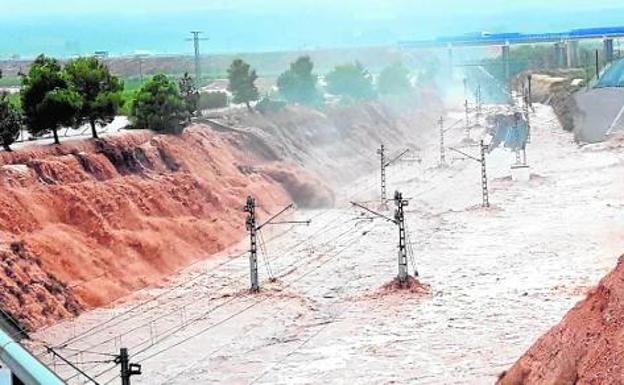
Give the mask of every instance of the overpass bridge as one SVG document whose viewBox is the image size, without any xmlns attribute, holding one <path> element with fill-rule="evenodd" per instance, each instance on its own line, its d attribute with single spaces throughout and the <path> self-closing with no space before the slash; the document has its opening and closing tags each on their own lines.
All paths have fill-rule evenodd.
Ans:
<svg viewBox="0 0 624 385">
<path fill-rule="evenodd" d="M 614 60 L 614 39 L 624 38 L 624 26 L 618 27 L 607 27 L 576 29 L 565 32 L 527 33 L 490 33 L 484 32 L 472 33 L 454 36 L 439 37 L 432 40 L 399 41 L 400 48 L 422 49 L 431 48 L 448 48 L 450 63 L 452 68 L 453 49 L 461 47 L 476 47 L 497 46 L 501 47 L 506 78 L 509 78 L 510 50 L 511 45 L 550 43 L 554 44 L 557 63 L 560 67 L 576 67 L 580 65 L 579 42 L 583 40 L 603 40 L 603 54 L 606 61 L 610 63 Z"/>
</svg>

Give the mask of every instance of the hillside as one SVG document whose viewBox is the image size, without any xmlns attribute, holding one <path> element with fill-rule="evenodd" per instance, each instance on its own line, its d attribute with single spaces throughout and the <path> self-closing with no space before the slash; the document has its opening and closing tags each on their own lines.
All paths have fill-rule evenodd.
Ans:
<svg viewBox="0 0 624 385">
<path fill-rule="evenodd" d="M 588 385 L 593 384 L 610 385 L 623 384 L 624 374 L 621 369 L 624 364 L 624 346 L 622 338 L 624 331 L 624 308 L 622 304 L 624 297 L 624 257 L 621 257 L 616 268 L 601 281 L 596 288 L 592 289 L 584 300 L 571 309 L 561 322 L 538 340 L 509 371 L 501 375 L 498 385 L 544 385 L 548 384 L 567 385 Z"/>
<path fill-rule="evenodd" d="M 0 301 L 3 309 L 31 331 L 89 309 L 106 305 L 145 286 L 153 284 L 189 265 L 233 245 L 245 236 L 243 205 L 246 195 L 257 196 L 263 217 L 292 201 L 300 207 L 329 207 L 335 200 L 331 187 L 373 170 L 376 165 L 374 150 L 383 136 L 390 137 L 389 144 L 399 145 L 404 137 L 417 138 L 401 118 L 379 103 L 330 112 L 326 114 L 295 107 L 274 116 L 239 116 L 240 124 L 196 124 L 179 137 L 158 135 L 143 131 L 133 131 L 96 141 L 86 140 L 69 141 L 59 146 L 29 146 L 13 153 L 0 153 L 0 250 L 3 268 L 0 272 Z M 360 168 L 337 168 L 333 166 L 340 158 Z M 370 152 L 362 153 L 361 146 L 368 142 Z M 326 140 L 329 131 L 334 132 L 333 141 Z M 406 134 L 392 139 L 397 132 Z"/>
</svg>

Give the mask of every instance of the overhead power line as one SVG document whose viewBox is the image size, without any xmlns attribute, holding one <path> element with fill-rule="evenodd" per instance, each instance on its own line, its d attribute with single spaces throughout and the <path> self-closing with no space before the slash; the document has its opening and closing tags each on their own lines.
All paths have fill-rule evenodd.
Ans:
<svg viewBox="0 0 624 385">
<path fill-rule="evenodd" d="M 210 325 L 205 328 L 200 330 L 169 346 L 140 359 L 140 362 L 144 362 L 175 347 L 180 345 L 203 334 L 208 331 L 232 319 L 271 298 L 269 295 L 258 299 L 242 309 L 215 323 Z M 354 244 L 350 241 L 344 248 L 316 266 L 302 274 L 283 287 L 286 288 L 291 287 L 296 282 L 309 275 L 332 260 Z M 161 342 L 178 331 L 179 330 L 175 330 L 171 333 L 168 333 L 167 337 L 159 339 Z M 140 354 L 150 349 L 152 346 L 136 352 L 135 356 Z M 189 323 L 193 323 L 203 318 L 204 317 L 199 317 Z M 361 237 L 367 233 L 363 233 L 358 236 Z"/>
</svg>

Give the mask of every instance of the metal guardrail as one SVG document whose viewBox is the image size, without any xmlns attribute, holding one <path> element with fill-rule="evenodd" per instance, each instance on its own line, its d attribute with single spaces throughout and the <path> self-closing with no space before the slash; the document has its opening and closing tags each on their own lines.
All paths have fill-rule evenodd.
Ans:
<svg viewBox="0 0 624 385">
<path fill-rule="evenodd" d="M 64 381 L 34 356 L 19 343 L 12 339 L 11 336 L 4 331 L 0 329 L 0 358 L 16 377 L 26 385 L 67 385 Z"/>
</svg>

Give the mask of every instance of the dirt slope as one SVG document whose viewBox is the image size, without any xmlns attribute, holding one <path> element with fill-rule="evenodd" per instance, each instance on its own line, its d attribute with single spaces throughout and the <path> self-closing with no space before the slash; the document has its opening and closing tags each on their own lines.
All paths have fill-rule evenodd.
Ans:
<svg viewBox="0 0 624 385">
<path fill-rule="evenodd" d="M 27 147 L 13 153 L 0 153 L 0 266 L 0 307 L 29 329 L 37 329 L 90 308 L 102 306 L 161 279 L 238 242 L 245 234 L 242 206 L 247 195 L 252 193 L 258 198 L 263 216 L 292 201 L 300 207 L 332 206 L 334 195 L 327 185 L 337 186 L 376 168 L 375 150 L 385 136 L 392 150 L 417 142 L 418 133 L 412 130 L 412 113 L 395 111 L 376 103 L 323 113 L 294 106 L 269 116 L 243 114 L 222 119 L 220 124 L 196 125 L 180 137 L 164 136 L 142 131 L 135 131 L 97 141 L 87 140 L 68 142 L 58 147 L 46 146 Z M 420 120 L 429 119 L 432 128 L 436 112 L 426 115 L 416 113 Z"/>
<path fill-rule="evenodd" d="M 254 114 L 231 114 L 215 121 L 247 134 L 249 140 L 244 144 L 245 148 L 265 153 L 269 157 L 289 159 L 320 175 L 334 187 L 339 188 L 367 173 L 377 172 L 379 166 L 376 151 L 382 142 L 386 147 L 388 158 L 408 147 L 412 150 L 411 156 L 418 158 L 425 135 L 436 129 L 436 122 L 442 112 L 442 105 L 438 97 L 433 93 L 424 91 L 407 100 L 389 100 L 384 103 L 371 103 L 346 107 L 330 107 L 324 112 L 299 107 L 289 106 L 279 112 L 268 115 Z"/>
<path fill-rule="evenodd" d="M 534 124 L 528 152 L 532 176 L 530 182 L 513 182 L 509 167 L 516 161 L 513 153 L 501 148 L 490 153 L 487 160 L 491 209 L 480 209 L 481 194 L 478 164 L 448 156 L 449 167 L 439 169 L 438 132 L 430 130 L 424 144 L 423 163 L 399 163 L 388 170 L 389 192 L 398 189 L 411 199 L 405 215 L 415 260 L 408 270 L 418 269 L 420 282 L 431 286 L 427 296 L 383 292 L 381 288 L 396 276 L 396 227 L 383 221 L 352 221 L 361 212 L 339 203 L 334 209 L 300 210 L 292 219 L 314 218 L 310 226 L 296 226 L 287 236 L 268 242 L 271 272 L 279 280 L 270 283 L 268 268 L 259 271 L 263 293 L 258 296 L 237 295 L 248 287 L 248 263 L 243 257 L 220 269 L 219 263 L 228 257 L 216 257 L 179 276 L 176 281 L 185 285 L 170 291 L 157 288 L 137 293 L 137 301 L 159 296 L 158 305 L 135 308 L 136 301 L 83 314 L 74 321 L 62 322 L 35 335 L 54 346 L 122 313 L 130 312 L 126 321 L 73 342 L 71 348 L 115 352 L 121 338 L 126 346 L 150 347 L 136 358 L 142 362 L 145 375 L 133 379 L 140 385 L 231 384 L 333 384 L 337 381 L 361 385 L 396 384 L 493 384 L 502 371 L 510 367 L 539 336 L 555 325 L 586 291 L 613 267 L 624 249 L 623 152 L 593 145 L 580 147 L 572 143 L 572 135 L 563 133 L 551 108 L 537 104 L 530 120 Z M 354 201 L 377 197 L 378 175 L 368 174 L 337 192 L 337 197 L 354 196 Z M 462 126 L 449 130 L 445 139 L 449 146 L 460 146 L 466 135 Z M 459 106 L 446 115 L 447 122 L 465 116 Z M 171 336 L 184 318 L 198 320 Z M 117 368 L 102 378 L 102 383 L 119 376 Z M 88 370 L 92 374 L 107 369 L 107 364 Z M 192 279 L 206 270 L 210 273 L 198 282 Z M 486 105 L 487 112 L 497 113 L 500 108 Z M 479 150 L 469 147 L 462 150 L 474 155 Z M 426 130 L 426 120 L 413 127 Z M 475 141 L 484 132 L 473 129 Z M 150 342 L 169 335 L 161 344 Z"/>
<path fill-rule="evenodd" d="M 285 163 L 274 164 L 253 153 L 242 154 L 228 142 L 236 140 L 235 135 L 218 135 L 205 127 L 194 127 L 181 137 L 160 136 L 145 132 L 135 132 L 97 142 L 79 141 L 56 147 L 36 147 L 13 153 L 0 153 L 0 239 L 3 270 L 0 274 L 1 300 L 4 309 L 32 329 L 91 307 L 101 306 L 227 247 L 238 241 L 244 233 L 242 207 L 245 196 L 253 191 L 265 212 L 272 211 L 296 198 L 298 204 L 331 204 L 332 194 L 314 177 Z M 310 196 L 302 198 L 288 192 L 304 188 L 312 185 Z M 280 169 L 281 179 L 272 177 L 272 168 Z"/>
<path fill-rule="evenodd" d="M 579 302 L 566 315 L 561 322 L 539 338 L 523 356 L 508 370 L 502 374 L 497 384 L 502 385 L 547 385 L 619 384 L 624 383 L 624 373 L 621 369 L 624 365 L 624 305 L 624 256 L 621 255 L 615 268 L 607 275 L 587 294 L 586 298 Z M 620 153 L 624 147 L 624 135 L 619 134 L 603 144 L 592 145 L 589 154 L 606 150 Z M 613 234 L 622 234 L 612 228 Z M 619 183 L 614 179 L 612 183 Z"/>
<path fill-rule="evenodd" d="M 617 267 L 600 282 L 598 286 L 594 289 L 566 315 L 562 322 L 538 340 L 522 358 L 497 382 L 501 385 L 549 384 L 568 385 L 599 384 L 603 385 L 624 383 L 624 317 L 624 307 L 621 303 L 624 299 L 624 257 L 620 257 Z"/>
</svg>

